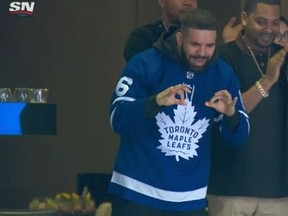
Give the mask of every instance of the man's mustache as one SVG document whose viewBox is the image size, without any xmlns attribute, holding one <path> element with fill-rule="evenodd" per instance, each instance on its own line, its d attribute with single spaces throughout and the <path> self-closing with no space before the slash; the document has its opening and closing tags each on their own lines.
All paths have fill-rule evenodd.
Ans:
<svg viewBox="0 0 288 216">
<path fill-rule="evenodd" d="M 206 56 L 192 55 L 188 56 L 191 58 L 193 58 L 199 60 L 207 60 L 211 57 Z"/>
</svg>

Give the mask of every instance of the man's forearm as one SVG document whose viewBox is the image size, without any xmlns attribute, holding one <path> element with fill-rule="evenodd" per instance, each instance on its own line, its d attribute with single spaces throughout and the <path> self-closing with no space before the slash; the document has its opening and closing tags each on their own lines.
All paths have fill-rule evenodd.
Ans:
<svg viewBox="0 0 288 216">
<path fill-rule="evenodd" d="M 265 99 L 265 93 L 268 97 L 269 93 L 269 91 L 272 87 L 274 83 L 270 80 L 265 77 L 258 81 L 258 88 L 256 84 L 256 83 L 249 89 L 246 92 L 242 93 L 242 97 L 245 107 L 247 113 L 251 113 L 258 104 L 264 99 Z M 262 92 L 261 94 L 261 89 L 265 92 Z"/>
</svg>

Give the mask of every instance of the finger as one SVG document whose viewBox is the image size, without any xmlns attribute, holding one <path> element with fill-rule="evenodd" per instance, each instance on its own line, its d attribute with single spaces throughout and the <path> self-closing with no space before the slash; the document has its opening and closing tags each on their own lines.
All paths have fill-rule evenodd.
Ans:
<svg viewBox="0 0 288 216">
<path fill-rule="evenodd" d="M 234 27 L 236 28 L 239 33 L 243 28 L 242 24 L 239 24 Z"/>
<path fill-rule="evenodd" d="M 232 106 L 234 106 L 235 107 L 238 100 L 238 97 L 235 97 L 232 102 L 231 105 Z"/>
<path fill-rule="evenodd" d="M 214 108 L 213 105 L 214 104 L 208 101 L 206 103 L 205 101 L 205 106 L 212 108 Z"/>
<path fill-rule="evenodd" d="M 227 90 L 223 90 L 223 92 L 224 96 L 227 101 L 231 101 L 232 100 L 232 96 L 231 95 Z"/>
<path fill-rule="evenodd" d="M 186 104 L 185 97 L 185 92 L 191 93 L 191 90 L 187 85 L 183 84 L 178 84 L 180 85 L 173 86 L 169 88 L 170 92 L 169 95 L 177 95 L 175 94 L 179 95 L 180 99 L 174 98 L 174 104 L 179 104 L 184 105 Z"/>
<path fill-rule="evenodd" d="M 281 56 L 285 56 L 287 54 L 287 50 L 284 48 L 286 47 L 282 48 L 282 49 L 278 51 L 277 55 Z"/>
<path fill-rule="evenodd" d="M 216 109 L 217 105 L 218 104 L 214 102 L 210 100 L 210 101 L 205 102 L 205 106 Z M 217 100 L 216 99 L 216 101 L 217 101 Z"/>
<path fill-rule="evenodd" d="M 227 90 L 223 89 L 225 90 L 221 90 L 215 93 L 214 95 L 226 95 L 230 94 Z"/>
<path fill-rule="evenodd" d="M 186 104 L 185 100 L 184 91 L 182 90 L 180 90 L 176 93 L 180 96 L 180 100 L 182 104 Z"/>
<path fill-rule="evenodd" d="M 216 92 L 214 96 L 222 96 L 223 98 L 224 99 L 228 101 L 230 100 L 231 102 L 232 98 L 232 97 L 230 93 L 226 90 L 221 90 L 217 92 Z"/>
<path fill-rule="evenodd" d="M 219 100 L 223 100 L 223 95 L 221 94 L 217 94 L 219 95 L 215 95 L 208 101 L 207 102 L 207 103 L 212 104 L 213 104 L 219 101 Z"/>
<path fill-rule="evenodd" d="M 288 43 L 284 43 L 284 50 L 286 51 L 286 55 L 288 51 Z"/>
<path fill-rule="evenodd" d="M 190 88 L 188 86 L 184 85 L 183 88 L 180 89 L 186 92 L 189 93 L 191 93 L 192 92 Z"/>
<path fill-rule="evenodd" d="M 278 54 L 278 58 L 276 58 L 277 62 L 278 60 L 281 65 L 283 62 L 284 62 L 286 54 L 287 54 L 287 50 L 285 50 L 285 48 L 281 49 L 277 54 Z"/>
<path fill-rule="evenodd" d="M 175 93 L 179 91 L 180 90 L 182 90 L 186 92 L 191 93 L 191 89 L 186 85 L 184 84 L 181 84 L 177 85 L 172 87 L 172 88 Z"/>
<path fill-rule="evenodd" d="M 179 105 L 185 105 L 186 103 L 187 102 L 180 100 L 182 99 L 176 99 L 175 97 L 174 102 L 175 106 L 176 104 Z"/>
<path fill-rule="evenodd" d="M 284 47 L 281 51 L 281 54 L 285 57 L 288 51 L 287 49 L 288 47 L 287 45 L 285 46 Z"/>
<path fill-rule="evenodd" d="M 182 105 L 186 105 L 187 104 L 185 100 L 185 92 L 183 90 L 179 90 L 176 94 L 181 98 L 179 99 L 178 99 L 175 97 L 174 99 L 175 103 Z"/>
<path fill-rule="evenodd" d="M 236 22 L 236 17 L 231 17 L 226 25 L 227 26 L 233 26 Z"/>
</svg>

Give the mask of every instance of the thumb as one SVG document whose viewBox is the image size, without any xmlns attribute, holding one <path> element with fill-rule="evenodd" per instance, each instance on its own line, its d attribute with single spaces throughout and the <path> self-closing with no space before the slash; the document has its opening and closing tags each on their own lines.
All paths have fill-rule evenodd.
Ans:
<svg viewBox="0 0 288 216">
<path fill-rule="evenodd" d="M 236 102 L 237 104 L 238 97 L 235 97 L 233 100 L 231 106 L 232 104 L 235 108 Z"/>
<path fill-rule="evenodd" d="M 236 22 L 236 17 L 231 17 L 228 22 L 227 25 L 228 26 L 233 26 Z"/>
</svg>

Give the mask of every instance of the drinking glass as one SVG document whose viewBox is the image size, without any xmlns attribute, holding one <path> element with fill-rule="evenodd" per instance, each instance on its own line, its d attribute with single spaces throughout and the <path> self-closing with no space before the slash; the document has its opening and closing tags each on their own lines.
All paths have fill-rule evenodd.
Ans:
<svg viewBox="0 0 288 216">
<path fill-rule="evenodd" d="M 10 88 L 0 88 L 0 102 L 11 102 L 12 100 L 12 92 Z"/>
<path fill-rule="evenodd" d="M 28 102 L 29 104 L 30 100 L 31 90 L 30 88 L 15 88 L 14 91 L 13 98 L 14 96 L 14 101 L 17 102 L 26 102 L 26 103 Z"/>
<path fill-rule="evenodd" d="M 45 88 L 33 88 L 31 89 L 30 102 L 33 103 L 47 103 L 49 89 Z"/>
</svg>

